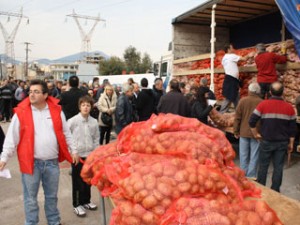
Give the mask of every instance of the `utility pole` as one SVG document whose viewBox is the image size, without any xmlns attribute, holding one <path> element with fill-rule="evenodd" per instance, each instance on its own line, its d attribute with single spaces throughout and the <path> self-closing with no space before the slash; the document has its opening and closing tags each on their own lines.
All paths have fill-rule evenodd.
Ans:
<svg viewBox="0 0 300 225">
<path fill-rule="evenodd" d="M 1 54 L 0 57 L 0 81 L 2 81 L 3 77 L 2 71 L 2 67 Z"/>
<path fill-rule="evenodd" d="M 82 43 L 82 51 L 87 53 L 85 54 L 89 55 L 88 54 L 91 49 L 91 43 L 90 45 L 92 35 L 94 31 L 96 26 L 100 21 L 104 21 L 105 23 L 105 20 L 101 19 L 99 14 L 97 17 L 88 16 L 84 15 L 77 15 L 73 9 L 73 13 L 65 16 L 72 17 L 73 17 L 79 29 L 81 35 Z M 80 19 L 78 18 L 88 20 L 92 20 L 94 21 L 94 25 L 93 26 L 88 33 L 85 33 L 78 19 Z"/>
<path fill-rule="evenodd" d="M 25 69 L 25 79 L 29 78 L 28 77 L 28 52 L 31 50 L 27 47 L 31 44 L 33 43 L 26 42 L 24 43 L 26 46 L 26 50 L 25 48 L 26 52 L 26 56 Z"/>
<path fill-rule="evenodd" d="M 8 57 L 13 65 L 14 63 L 14 40 L 16 36 L 18 29 L 22 19 L 25 18 L 27 19 L 27 24 L 29 23 L 29 19 L 28 17 L 23 15 L 23 10 L 21 7 L 20 13 L 16 13 L 6 12 L 0 11 L 0 16 L 8 16 L 8 22 L 10 19 L 10 17 L 17 17 L 18 19 L 18 21 L 10 35 L 1 22 L 0 23 L 0 28 L 2 32 L 4 38 L 5 44 L 5 52 L 6 56 L 4 59 L 4 60 L 7 64 L 7 61 Z"/>
</svg>

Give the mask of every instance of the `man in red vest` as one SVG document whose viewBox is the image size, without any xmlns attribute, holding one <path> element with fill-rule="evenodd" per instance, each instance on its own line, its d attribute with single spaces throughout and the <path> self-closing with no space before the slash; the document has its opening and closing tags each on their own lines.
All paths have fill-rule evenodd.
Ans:
<svg viewBox="0 0 300 225">
<path fill-rule="evenodd" d="M 59 176 L 60 172 L 58 163 L 67 160 L 72 163 L 78 164 L 78 158 L 77 151 L 75 146 L 63 112 L 58 104 L 58 100 L 48 95 L 48 90 L 47 85 L 44 81 L 38 80 L 33 80 L 30 85 L 29 97 L 25 99 L 17 106 L 6 136 L 0 161 L 0 172 L 4 168 L 8 160 L 13 154 L 17 150 L 18 157 L 22 179 L 24 200 L 25 216 L 25 225 L 37 225 L 39 222 L 39 210 L 37 198 L 40 183 L 41 181 L 44 190 L 45 200 L 44 207 L 48 225 L 60 225 L 60 217 L 57 205 L 57 197 L 59 182 Z"/>
</svg>

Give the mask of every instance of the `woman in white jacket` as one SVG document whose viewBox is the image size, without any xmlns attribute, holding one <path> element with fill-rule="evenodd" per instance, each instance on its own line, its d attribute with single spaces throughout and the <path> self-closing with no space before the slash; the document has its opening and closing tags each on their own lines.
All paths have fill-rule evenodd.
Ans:
<svg viewBox="0 0 300 225">
<path fill-rule="evenodd" d="M 100 132 L 100 142 L 99 140 L 100 145 L 102 145 L 104 141 L 104 137 L 107 145 L 108 144 L 110 140 L 110 135 L 112 128 L 115 124 L 115 116 L 114 114 L 116 109 L 117 97 L 116 93 L 114 91 L 113 87 L 110 85 L 106 85 L 104 91 L 101 95 L 98 101 L 98 108 L 100 112 L 99 115 L 98 122 L 99 120 Z M 113 121 L 111 126 L 109 125 L 104 124 L 104 123 L 101 118 L 102 113 L 107 113 L 112 116 Z"/>
</svg>

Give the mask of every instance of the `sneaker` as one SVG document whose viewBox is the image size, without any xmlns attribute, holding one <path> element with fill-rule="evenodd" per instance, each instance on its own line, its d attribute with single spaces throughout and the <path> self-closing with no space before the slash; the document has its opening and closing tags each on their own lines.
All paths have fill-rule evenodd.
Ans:
<svg viewBox="0 0 300 225">
<path fill-rule="evenodd" d="M 77 216 L 81 217 L 85 217 L 86 216 L 86 212 L 83 206 L 80 205 L 80 206 L 74 208 L 74 212 Z"/>
<path fill-rule="evenodd" d="M 96 210 L 97 209 L 97 205 L 96 205 L 93 203 L 87 203 L 89 204 L 85 204 L 82 206 L 86 209 L 91 210 Z"/>
</svg>

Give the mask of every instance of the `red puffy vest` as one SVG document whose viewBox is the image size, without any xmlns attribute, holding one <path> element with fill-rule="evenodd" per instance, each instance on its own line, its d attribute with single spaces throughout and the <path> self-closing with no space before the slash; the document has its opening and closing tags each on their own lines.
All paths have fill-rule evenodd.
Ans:
<svg viewBox="0 0 300 225">
<path fill-rule="evenodd" d="M 31 105 L 28 97 L 22 101 L 14 110 L 17 115 L 20 122 L 20 140 L 17 149 L 18 156 L 20 167 L 21 172 L 28 174 L 33 174 L 34 162 L 34 126 L 32 114 Z M 58 158 L 59 162 L 66 160 L 72 163 L 72 158 L 68 150 L 68 146 L 64 135 L 61 117 L 61 108 L 58 104 L 58 100 L 48 95 L 47 102 L 50 112 L 54 129 L 59 146 L 59 153 Z"/>
</svg>

